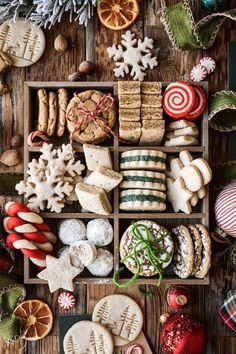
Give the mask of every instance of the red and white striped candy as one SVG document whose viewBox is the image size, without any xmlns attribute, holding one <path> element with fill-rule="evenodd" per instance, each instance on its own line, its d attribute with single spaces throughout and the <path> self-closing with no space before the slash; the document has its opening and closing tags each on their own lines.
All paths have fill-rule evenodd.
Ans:
<svg viewBox="0 0 236 354">
<path fill-rule="evenodd" d="M 44 132 L 40 131 L 34 131 L 30 133 L 27 139 L 27 144 L 32 147 L 37 146 L 41 146 L 46 142 L 50 142 L 50 140 L 49 138 Z"/>
<path fill-rule="evenodd" d="M 177 119 L 184 117 L 191 112 L 194 106 L 196 97 L 195 92 L 191 85 L 185 82 L 180 81 L 175 83 L 170 84 L 165 91 L 163 97 L 163 108 L 166 113 L 171 117 Z"/>
<path fill-rule="evenodd" d="M 202 88 L 196 85 L 192 85 L 196 95 L 196 99 L 195 104 L 192 111 L 187 115 L 186 114 L 185 119 L 188 119 L 192 120 L 196 118 L 202 114 L 206 106 L 206 96 Z"/>
<path fill-rule="evenodd" d="M 68 309 L 70 309 L 74 307 L 76 301 L 74 296 L 68 292 L 65 291 L 61 293 L 58 298 L 58 303 L 60 307 L 67 310 Z"/>
<path fill-rule="evenodd" d="M 142 347 L 138 344 L 133 344 L 129 346 L 126 351 L 125 354 L 143 354 L 144 352 Z"/>
<path fill-rule="evenodd" d="M 197 65 L 193 67 L 190 73 L 190 77 L 192 81 L 197 82 L 203 81 L 206 77 L 207 76 L 207 72 L 206 68 L 204 68 L 201 64 L 197 64 Z"/>
<path fill-rule="evenodd" d="M 205 57 L 200 60 L 200 65 L 206 69 L 208 75 L 209 74 L 210 74 L 214 72 L 216 68 L 216 64 L 215 60 L 211 57 Z"/>
<path fill-rule="evenodd" d="M 22 238 L 20 235 L 12 233 L 7 236 L 6 241 L 7 244 L 10 248 L 15 249 L 21 250 L 21 251 L 25 256 L 29 257 L 31 261 L 39 267 L 42 268 L 46 267 L 46 253 L 41 250 L 40 250 L 31 242 Z"/>
<path fill-rule="evenodd" d="M 236 237 L 236 183 L 232 183 L 225 187 L 219 194 L 216 200 L 214 210 L 215 208 L 215 216 L 217 225 L 222 229 L 229 235 L 235 237 Z"/>
<path fill-rule="evenodd" d="M 40 224 L 44 223 L 42 217 L 37 214 L 33 212 L 27 207 L 24 204 L 20 203 L 8 202 L 5 206 L 5 210 L 7 214 L 8 215 L 12 217 L 17 216 L 21 218 L 21 219 L 31 223 Z"/>
</svg>

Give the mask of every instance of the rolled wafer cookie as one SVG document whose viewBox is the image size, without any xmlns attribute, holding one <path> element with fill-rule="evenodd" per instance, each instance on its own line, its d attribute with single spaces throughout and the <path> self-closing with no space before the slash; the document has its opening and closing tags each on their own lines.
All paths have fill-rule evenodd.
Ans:
<svg viewBox="0 0 236 354">
<path fill-rule="evenodd" d="M 166 177 L 165 174 L 149 171 L 130 170 L 128 171 L 123 171 L 123 179 L 120 185 L 120 188 L 123 189 L 135 188 L 142 189 L 151 189 L 161 191 L 165 191 L 166 189 L 165 181 Z"/>
<path fill-rule="evenodd" d="M 66 89 L 65 88 L 61 88 L 59 89 L 58 90 L 58 113 L 57 130 L 56 132 L 58 137 L 64 136 L 63 135 L 65 130 L 66 120 L 66 110 L 68 103 L 68 93 Z"/>
<path fill-rule="evenodd" d="M 120 209 L 122 210 L 141 211 L 164 211 L 166 208 L 166 196 L 163 192 L 153 191 L 155 190 L 135 189 L 127 189 L 129 190 L 125 190 L 120 193 Z"/>
<path fill-rule="evenodd" d="M 47 129 L 49 114 L 49 104 L 47 91 L 44 89 L 39 89 L 37 92 L 38 110 L 38 121 L 37 130 L 42 132 L 47 133 Z"/>
<path fill-rule="evenodd" d="M 49 137 L 53 136 L 56 128 L 57 120 L 57 114 L 58 110 L 57 101 L 57 97 L 56 93 L 52 92 L 49 92 L 49 113 L 47 129 L 47 134 Z"/>
<path fill-rule="evenodd" d="M 166 170 L 166 163 L 165 165 L 166 158 L 166 154 L 162 152 L 155 150 L 131 150 L 121 153 L 120 165 L 120 169 L 123 170 L 127 170 L 136 169 L 140 170 L 144 169 L 145 170 L 162 171 Z"/>
</svg>

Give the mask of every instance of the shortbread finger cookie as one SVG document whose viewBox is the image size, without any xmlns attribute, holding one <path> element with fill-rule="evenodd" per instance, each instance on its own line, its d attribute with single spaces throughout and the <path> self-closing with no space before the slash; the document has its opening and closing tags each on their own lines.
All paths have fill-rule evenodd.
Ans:
<svg viewBox="0 0 236 354">
<path fill-rule="evenodd" d="M 123 177 L 121 173 L 106 168 L 101 166 L 102 167 L 99 167 L 95 170 L 88 176 L 84 179 L 84 183 L 103 188 L 107 193 L 114 189 L 121 182 Z"/>
<path fill-rule="evenodd" d="M 173 264 L 173 270 L 177 276 L 183 279 L 188 278 L 191 274 L 193 270 L 194 262 L 194 247 L 191 235 L 187 227 L 180 225 L 172 230 L 172 235 L 175 247 L 174 249 Z"/>
<path fill-rule="evenodd" d="M 97 249 L 97 255 L 93 263 L 89 264 L 87 268 L 92 275 L 99 277 L 105 277 L 109 275 L 112 271 L 114 266 L 113 261 L 114 263 L 114 258 L 111 252 L 105 249 L 101 248 Z"/>
<path fill-rule="evenodd" d="M 78 183 L 76 186 L 75 190 L 80 204 L 82 208 L 91 212 L 103 215 L 107 215 L 111 214 L 112 210 L 112 208 L 105 192 L 102 188 L 93 186 L 83 183 Z"/>
<path fill-rule="evenodd" d="M 197 128 L 197 125 L 193 122 L 186 120 L 178 120 L 174 121 L 170 123 L 167 126 L 166 130 L 169 131 L 173 131 L 179 129 L 183 129 L 188 127 Z"/>
<path fill-rule="evenodd" d="M 57 101 L 57 97 L 56 93 L 52 92 L 49 92 L 49 115 L 47 129 L 47 135 L 50 137 L 54 135 L 55 130 L 57 122 L 57 116 L 58 110 Z"/>
<path fill-rule="evenodd" d="M 97 256 L 97 251 L 95 245 L 91 242 L 87 240 L 80 240 L 82 241 L 78 241 L 70 245 L 69 252 L 71 257 L 74 258 L 78 258 L 85 267 L 86 265 L 86 267 L 93 263 Z"/>
<path fill-rule="evenodd" d="M 131 109 L 121 108 L 119 110 L 119 121 L 132 122 L 139 122 L 140 120 L 140 110 L 139 108 L 135 109 Z"/>
<path fill-rule="evenodd" d="M 113 229 L 108 219 L 94 219 L 90 221 L 89 221 L 87 225 L 87 239 L 92 242 L 93 242 L 95 246 L 100 247 L 106 246 L 110 244 L 113 240 Z"/>
<path fill-rule="evenodd" d="M 152 82 L 145 81 L 141 82 L 141 92 L 142 94 L 155 95 L 161 95 L 162 91 L 162 83 L 160 82 Z"/>
<path fill-rule="evenodd" d="M 37 130 L 38 130 L 45 133 L 47 132 L 48 121 L 49 117 L 49 104 L 47 91 L 44 89 L 39 89 L 37 92 L 38 110 L 38 121 Z"/>
<path fill-rule="evenodd" d="M 150 107 L 161 108 L 162 106 L 162 96 L 155 95 L 149 94 L 142 94 L 141 97 L 141 106 L 144 107 Z"/>
<path fill-rule="evenodd" d="M 112 354 L 114 349 L 114 344 L 112 335 L 109 330 L 104 327 L 103 325 L 89 321 L 80 321 L 70 327 L 65 336 L 63 340 L 63 346 L 65 354 L 70 354 L 74 353 L 78 354 L 91 353 L 101 354 L 105 353 L 108 354 Z"/>
<path fill-rule="evenodd" d="M 143 315 L 141 310 L 138 304 L 131 298 L 125 295 L 115 294 L 104 297 L 95 306 L 92 315 L 92 321 L 101 324 L 109 329 L 113 335 L 115 346 L 119 346 L 124 345 L 136 339 L 140 333 L 142 329 L 143 323 Z M 108 353 L 104 351 L 104 354 Z"/>
<path fill-rule="evenodd" d="M 204 225 L 200 224 L 197 224 L 195 225 L 199 232 L 202 240 L 202 261 L 199 267 L 199 268 L 195 274 L 195 277 L 200 278 L 204 278 L 207 274 L 211 266 L 211 241 L 209 233 L 207 229 Z"/>
<path fill-rule="evenodd" d="M 205 159 L 201 158 L 196 158 L 198 159 L 194 159 L 191 164 L 192 165 L 196 166 L 200 172 L 203 178 L 203 184 L 206 185 L 212 180 L 212 171 L 208 163 Z"/>
<path fill-rule="evenodd" d="M 197 145 L 198 143 L 198 139 L 196 137 L 192 136 L 181 136 L 173 138 L 166 140 L 165 145 L 166 146 L 186 146 Z"/>
<path fill-rule="evenodd" d="M 124 140 L 131 143 L 136 144 L 138 143 L 141 135 L 141 123 L 139 122 L 132 122 L 120 121 L 119 128 L 119 137 Z"/>
<path fill-rule="evenodd" d="M 163 110 L 162 108 L 148 107 L 141 107 L 141 120 L 162 120 L 163 118 Z"/>
<path fill-rule="evenodd" d="M 141 106 L 141 95 L 139 94 L 131 94 L 133 95 L 127 94 L 119 94 L 119 107 L 122 108 L 129 108 L 127 109 L 140 108 Z"/>
<path fill-rule="evenodd" d="M 183 169 L 181 171 L 181 176 L 184 180 L 184 182 L 188 190 L 192 192 L 197 192 L 203 185 L 203 180 L 202 176 L 200 172 L 196 167 L 192 165 L 190 165 L 183 167 Z"/>
<path fill-rule="evenodd" d="M 139 144 L 142 145 L 156 145 L 156 146 L 160 145 L 163 139 L 165 131 L 165 121 L 163 120 L 142 120 L 142 126 L 140 139 Z"/>
<path fill-rule="evenodd" d="M 123 189 L 135 188 L 142 189 L 149 189 L 161 191 L 165 191 L 166 187 L 165 182 L 166 178 L 165 174 L 159 173 L 158 172 L 146 171 L 131 170 L 129 171 L 124 171 L 123 174 L 123 179 L 120 185 L 120 188 Z"/>
<path fill-rule="evenodd" d="M 123 170 L 139 169 L 158 171 L 162 171 L 166 170 L 166 163 L 165 165 L 166 158 L 166 154 L 162 152 L 155 150 L 132 150 L 121 153 L 120 165 L 120 169 Z"/>
<path fill-rule="evenodd" d="M 58 227 L 58 235 L 62 243 L 69 245 L 75 242 L 86 239 L 86 227 L 82 220 L 76 219 L 65 219 L 61 221 L 60 220 Z"/>
<path fill-rule="evenodd" d="M 135 259 L 134 252 L 136 245 L 141 241 L 137 238 L 136 233 L 141 234 L 143 238 L 147 238 L 147 231 L 151 240 L 156 241 L 156 248 L 160 251 L 159 254 L 161 260 L 163 261 L 162 266 L 163 269 L 167 267 L 171 262 L 174 249 L 174 245 L 170 234 L 165 228 L 152 221 L 148 220 L 141 220 L 129 226 L 123 235 L 120 242 L 120 254 L 121 260 L 132 273 L 136 274 L 138 267 L 137 260 Z M 153 265 L 148 254 L 140 245 L 140 249 L 136 249 L 137 253 L 137 257 L 140 263 L 140 276 L 150 277 L 157 274 L 157 270 Z"/>
<path fill-rule="evenodd" d="M 172 178 L 167 177 L 166 181 L 167 185 L 167 199 L 170 201 L 175 212 L 183 211 L 185 213 L 190 214 L 192 211 L 192 209 L 190 201 L 192 197 L 192 192 L 191 192 L 187 189 L 186 189 L 184 181 L 182 177 L 179 177 L 175 180 Z"/>
<path fill-rule="evenodd" d="M 162 211 L 166 210 L 166 196 L 164 193 L 152 190 L 136 189 L 127 189 L 129 190 L 125 190 L 120 193 L 120 210 L 135 211 Z"/>
<path fill-rule="evenodd" d="M 59 137 L 63 136 L 65 130 L 66 120 L 66 111 L 68 103 L 68 93 L 66 89 L 62 88 L 61 87 L 58 91 L 58 112 L 57 131 L 57 136 Z"/>
<path fill-rule="evenodd" d="M 139 81 L 118 81 L 118 94 L 127 94 L 131 95 L 140 94 L 141 90 L 141 85 Z"/>
<path fill-rule="evenodd" d="M 83 150 L 85 157 L 87 167 L 89 171 L 93 171 L 97 168 L 101 166 L 111 169 L 113 165 L 109 148 L 105 147 L 88 144 L 83 144 Z"/>
<path fill-rule="evenodd" d="M 194 262 L 193 269 L 191 275 L 194 276 L 198 270 L 201 264 L 202 260 L 202 239 L 200 234 L 196 226 L 194 225 L 187 225 L 187 227 L 191 235 L 193 241 L 194 247 Z"/>
</svg>

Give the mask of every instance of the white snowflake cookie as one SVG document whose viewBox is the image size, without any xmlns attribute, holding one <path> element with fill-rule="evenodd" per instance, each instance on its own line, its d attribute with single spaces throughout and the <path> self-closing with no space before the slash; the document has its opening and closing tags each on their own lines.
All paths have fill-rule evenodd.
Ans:
<svg viewBox="0 0 236 354">
<path fill-rule="evenodd" d="M 86 239 L 86 227 L 82 220 L 76 219 L 65 219 L 60 222 L 58 226 L 58 233 L 59 237 L 63 244 L 70 245 L 75 242 Z"/>
<path fill-rule="evenodd" d="M 116 77 L 125 77 L 125 75 L 130 73 L 134 80 L 143 81 L 146 75 L 145 70 L 149 68 L 152 69 L 158 65 L 157 58 L 152 56 L 151 50 L 153 49 L 153 39 L 145 37 L 143 41 L 135 38 L 135 34 L 130 31 L 126 31 L 126 33 L 122 35 L 121 45 L 116 46 L 115 44 L 107 49 L 110 58 L 114 58 L 116 68 L 114 68 L 114 72 Z"/>
<path fill-rule="evenodd" d="M 87 239 L 92 242 L 98 247 L 106 246 L 112 242 L 113 240 L 113 229 L 108 219 L 95 219 L 88 222 L 87 227 Z"/>
<path fill-rule="evenodd" d="M 97 256 L 94 262 L 88 266 L 87 267 L 90 273 L 95 276 L 101 277 L 105 277 L 109 275 L 113 269 L 113 256 L 110 251 L 106 250 L 102 248 L 99 248 L 97 251 Z"/>
</svg>

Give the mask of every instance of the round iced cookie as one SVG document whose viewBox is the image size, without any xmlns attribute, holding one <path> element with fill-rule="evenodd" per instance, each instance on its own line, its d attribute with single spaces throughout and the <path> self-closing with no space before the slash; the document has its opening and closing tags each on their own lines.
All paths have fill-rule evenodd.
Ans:
<svg viewBox="0 0 236 354">
<path fill-rule="evenodd" d="M 94 262 L 88 266 L 87 267 L 89 271 L 92 275 L 100 277 L 104 277 L 108 276 L 113 269 L 114 265 L 113 264 L 113 256 L 110 251 L 106 250 L 102 248 L 99 248 L 97 251 L 97 256 Z"/>
<path fill-rule="evenodd" d="M 108 219 L 95 219 L 90 221 L 89 221 L 87 225 L 87 239 L 92 242 L 98 247 L 106 246 L 112 242 L 113 240 L 113 229 Z"/>
<path fill-rule="evenodd" d="M 91 242 L 87 240 L 80 240 L 70 245 L 70 246 L 69 250 L 72 261 L 79 259 L 82 263 L 84 266 L 88 266 L 94 262 L 96 258 L 97 254 L 97 251 L 95 245 Z"/>
<path fill-rule="evenodd" d="M 70 245 L 71 244 L 77 241 L 83 240 L 86 239 L 86 227 L 82 220 L 76 219 L 67 219 L 60 222 L 58 227 L 58 231 L 59 237 L 62 242 L 62 243 Z"/>
</svg>

